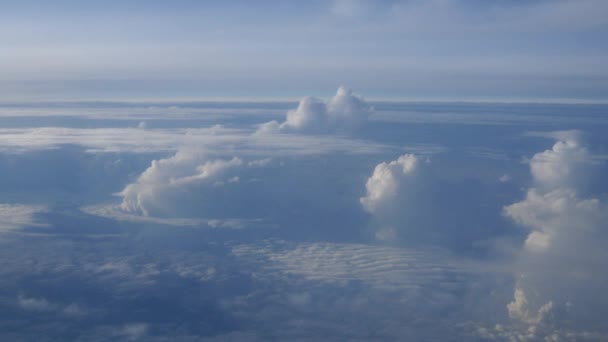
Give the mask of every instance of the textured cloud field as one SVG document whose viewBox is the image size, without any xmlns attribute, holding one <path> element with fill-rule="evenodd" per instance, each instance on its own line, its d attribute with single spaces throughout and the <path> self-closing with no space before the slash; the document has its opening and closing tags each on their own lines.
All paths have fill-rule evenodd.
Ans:
<svg viewBox="0 0 608 342">
<path fill-rule="evenodd" d="M 373 102 L 345 87 L 326 98 L 305 97 L 298 103 L 281 102 L 233 103 L 207 102 L 145 103 L 141 102 L 7 103 L 0 106 L 0 323 L 1 340 L 270 340 L 404 340 L 449 341 L 474 340 L 559 341 L 608 339 L 605 263 L 608 259 L 608 206 L 607 202 L 608 116 L 607 105 Z"/>
</svg>

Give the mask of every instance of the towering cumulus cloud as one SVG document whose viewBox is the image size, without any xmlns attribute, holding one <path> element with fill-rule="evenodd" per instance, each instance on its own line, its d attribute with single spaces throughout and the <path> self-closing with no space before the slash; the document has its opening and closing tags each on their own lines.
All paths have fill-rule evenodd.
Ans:
<svg viewBox="0 0 608 342">
<path fill-rule="evenodd" d="M 361 198 L 360 201 L 365 210 L 372 214 L 378 214 L 395 201 L 399 188 L 404 186 L 401 183 L 413 178 L 419 161 L 415 155 L 411 154 L 406 154 L 401 156 L 396 160 L 388 162 L 383 162 L 377 165 L 366 183 L 367 195 Z"/>
<path fill-rule="evenodd" d="M 562 132 L 551 135 L 558 139 L 551 149 L 534 155 L 530 162 L 530 169 L 536 186 L 528 190 L 525 199 L 504 208 L 504 215 L 529 231 L 520 254 L 519 278 L 516 285 L 513 302 L 508 305 L 509 316 L 528 326 L 528 334 L 531 339 L 550 335 L 561 336 L 561 329 L 567 329 L 571 326 L 593 329 L 601 327 L 599 317 L 608 313 L 608 301 L 604 299 L 603 291 L 608 285 L 608 277 L 603 270 L 603 263 L 608 257 L 605 246 L 608 242 L 608 205 L 598 196 L 583 198 L 576 186 L 585 175 L 591 155 L 582 145 L 579 136 L 573 132 Z"/>
<path fill-rule="evenodd" d="M 422 170 L 426 162 L 412 154 L 404 154 L 395 160 L 378 164 L 366 183 L 366 195 L 360 198 L 360 202 L 364 210 L 372 215 L 375 237 L 379 240 L 393 240 L 399 238 L 399 233 L 405 231 L 414 231 L 425 222 L 425 217 L 415 213 L 411 209 L 419 210 L 420 203 L 415 204 L 416 200 L 425 197 L 424 192 L 426 187 L 424 183 L 424 176 Z"/>
<path fill-rule="evenodd" d="M 574 131 L 564 131 L 560 132 L 554 132 L 548 135 L 558 140 L 551 149 L 534 155 L 530 162 L 530 170 L 534 179 L 538 185 L 547 188 L 553 188 L 567 185 L 571 187 L 576 180 L 576 177 L 580 177 L 586 163 L 590 158 L 589 154 L 585 147 L 580 143 L 580 132 Z"/>
<path fill-rule="evenodd" d="M 273 121 L 260 125 L 257 133 L 286 132 L 313 133 L 326 133 L 334 131 L 348 131 L 359 127 L 366 122 L 373 109 L 361 96 L 354 94 L 351 90 L 342 86 L 338 88 L 336 95 L 327 101 L 312 97 L 306 97 L 301 99 L 297 108 L 288 112 L 285 121 L 281 123 Z"/>
</svg>

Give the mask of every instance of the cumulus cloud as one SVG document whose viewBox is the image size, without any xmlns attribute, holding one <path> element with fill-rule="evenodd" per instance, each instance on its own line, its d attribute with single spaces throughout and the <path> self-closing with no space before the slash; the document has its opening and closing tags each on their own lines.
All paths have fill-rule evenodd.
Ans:
<svg viewBox="0 0 608 342">
<path fill-rule="evenodd" d="M 580 140 L 580 133 L 576 131 L 566 131 L 564 132 L 556 132 L 552 135 L 558 139 L 551 149 L 535 154 L 530 161 L 530 170 L 534 179 L 539 185 L 547 187 L 555 187 L 565 185 L 572 185 L 573 177 L 577 176 L 580 177 L 584 164 L 590 162 L 590 156 L 587 150 L 582 144 Z"/>
<path fill-rule="evenodd" d="M 583 147 L 579 135 L 571 132 L 559 132 L 548 135 L 558 140 L 551 149 L 534 155 L 530 161 L 530 171 L 537 187 L 530 188 L 523 200 L 504 207 L 503 214 L 528 231 L 522 249 L 518 256 L 518 273 L 520 278 L 514 290 L 514 301 L 507 305 L 509 316 L 533 329 L 543 322 L 546 315 L 556 310 L 552 327 L 544 327 L 545 336 L 551 335 L 552 331 L 575 320 L 579 326 L 596 328 L 594 316 L 608 312 L 608 302 L 596 298 L 608 284 L 608 279 L 601 270 L 608 255 L 604 247 L 608 241 L 608 206 L 599 193 L 590 197 L 582 197 L 576 185 L 588 174 L 585 167 L 595 157 Z"/>
<path fill-rule="evenodd" d="M 133 222 L 216 228 L 249 228 L 256 227 L 267 228 L 280 226 L 293 229 L 315 223 L 314 227 L 307 227 L 310 235 L 314 228 L 331 235 L 343 230 L 339 226 L 328 232 L 329 223 L 318 226 L 319 217 L 341 223 L 356 221 L 362 215 L 355 197 L 346 196 L 345 192 L 349 191 L 353 176 L 344 177 L 339 183 L 332 180 L 335 174 L 319 177 L 317 168 L 311 168 L 311 163 L 318 165 L 318 158 L 303 158 L 272 160 L 267 158 L 253 159 L 244 157 L 218 158 L 198 150 L 182 149 L 172 156 L 155 160 L 133 181 L 116 194 L 121 200 L 120 205 L 106 204 L 82 207 L 83 211 L 97 215 Z M 329 156 L 327 162 L 332 162 L 336 159 Z"/>
<path fill-rule="evenodd" d="M 312 97 L 306 97 L 301 99 L 296 109 L 288 111 L 284 122 L 271 121 L 259 126 L 258 133 L 287 132 L 312 133 L 325 133 L 335 131 L 351 130 L 361 126 L 366 122 L 373 111 L 372 107 L 360 96 L 353 93 L 350 89 L 340 86 L 334 96 L 330 100 L 326 101 Z"/>
<path fill-rule="evenodd" d="M 525 246 L 529 251 L 544 252 L 550 252 L 557 247 L 566 248 L 574 243 L 587 236 L 592 236 L 593 232 L 603 230 L 602 225 L 608 221 L 608 217 L 606 204 L 597 197 L 581 198 L 576 185 L 579 179 L 586 176 L 585 164 L 591 157 L 590 153 L 582 147 L 577 134 L 559 132 L 553 136 L 564 140 L 559 140 L 554 144 L 552 149 L 536 154 L 530 159 L 530 171 L 538 186 L 529 189 L 524 200 L 504 207 L 504 214 L 521 226 L 528 228 L 530 232 L 525 242 Z"/>
<path fill-rule="evenodd" d="M 383 207 L 390 204 L 390 202 L 394 201 L 399 188 L 403 186 L 401 181 L 405 179 L 415 177 L 414 173 L 420 160 L 413 154 L 404 154 L 396 160 L 388 162 L 382 162 L 376 166 L 372 174 L 367 180 L 366 185 L 367 195 L 361 198 L 360 201 L 365 210 L 372 214 L 376 213 Z"/>
<path fill-rule="evenodd" d="M 424 178 L 424 171 L 421 170 L 429 160 L 423 160 L 413 154 L 404 154 L 394 161 L 382 162 L 375 167 L 371 175 L 366 182 L 366 195 L 360 198 L 360 203 L 364 210 L 374 217 L 374 235 L 377 240 L 392 241 L 399 239 L 399 232 L 405 230 L 415 231 L 419 228 L 413 225 L 424 225 L 428 223 L 424 217 L 413 214 L 412 210 L 420 209 L 421 204 L 415 201 L 424 197 L 425 188 L 428 184 Z"/>
<path fill-rule="evenodd" d="M 359 199 L 362 209 L 370 215 L 369 226 L 376 240 L 398 242 L 410 245 L 440 245 L 454 250 L 471 251 L 476 246 L 480 246 L 500 233 L 500 204 L 487 203 L 493 199 L 487 197 L 487 185 L 471 180 L 463 181 L 443 176 L 437 171 L 445 161 L 438 157 L 434 163 L 427 157 L 411 154 L 404 154 L 396 159 L 377 164 L 365 184 L 365 195 Z M 497 207 L 495 213 L 487 213 L 493 205 Z M 494 229 L 486 229 L 491 224 Z"/>
<path fill-rule="evenodd" d="M 597 230 L 602 228 L 602 223 L 608 222 L 608 207 L 597 198 L 580 199 L 573 188 L 560 188 L 544 193 L 536 189 L 530 189 L 524 200 L 505 207 L 504 213 L 517 223 L 531 230 L 525 242 L 525 246 L 528 250 L 536 252 L 545 252 L 560 244 L 567 246 L 572 242 L 572 235 L 590 236 Z M 565 238 L 567 241 L 558 241 Z"/>
<path fill-rule="evenodd" d="M 122 197 L 121 207 L 125 212 L 140 214 L 144 216 L 161 216 L 166 215 L 178 206 L 183 205 L 183 200 L 175 204 L 166 199 L 186 193 L 185 199 L 188 192 L 210 190 L 220 187 L 229 186 L 242 180 L 239 176 L 240 169 L 255 168 L 265 164 L 265 160 L 257 160 L 246 162 L 237 156 L 230 159 L 215 159 L 209 158 L 200 151 L 187 149 L 178 151 L 174 156 L 167 158 L 152 161 L 151 165 L 139 176 L 135 182 L 126 186 L 118 195 Z M 207 200 L 215 201 L 211 195 Z"/>
<path fill-rule="evenodd" d="M 507 307 L 508 313 L 510 317 L 521 321 L 531 325 L 535 325 L 540 323 L 544 318 L 551 310 L 553 306 L 552 301 L 542 305 L 539 309 L 535 311 L 531 311 L 526 295 L 523 289 L 516 287 L 515 289 L 513 301 L 508 304 Z"/>
</svg>

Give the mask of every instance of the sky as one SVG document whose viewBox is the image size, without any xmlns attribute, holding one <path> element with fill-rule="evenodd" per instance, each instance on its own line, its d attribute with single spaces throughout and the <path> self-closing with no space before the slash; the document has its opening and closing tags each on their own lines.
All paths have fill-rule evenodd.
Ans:
<svg viewBox="0 0 608 342">
<path fill-rule="evenodd" d="M 608 233 L 608 113 L 604 36 L 607 1 L 363 1 L 255 2 L 159 1 L 0 1 L 0 146 L 0 341 L 476 341 L 607 341 Z"/>
<path fill-rule="evenodd" d="M 607 49 L 603 42 L 608 32 L 607 5 L 602 0 L 558 1 L 461 1 L 455 0 L 421 1 L 257 1 L 255 5 L 248 1 L 213 2 L 209 1 L 40 1 L 3 1 L 0 17 L 0 40 L 4 47 L 0 55 L 2 100 L 98 99 L 103 98 L 134 99 L 185 98 L 296 99 L 303 94 L 322 96 L 341 84 L 358 89 L 371 98 L 401 100 L 444 100 L 605 101 L 608 88 Z"/>
</svg>

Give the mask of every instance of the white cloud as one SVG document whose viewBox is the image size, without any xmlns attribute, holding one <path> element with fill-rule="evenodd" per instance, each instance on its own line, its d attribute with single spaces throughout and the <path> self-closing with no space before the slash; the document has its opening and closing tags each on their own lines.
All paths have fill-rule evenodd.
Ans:
<svg viewBox="0 0 608 342">
<path fill-rule="evenodd" d="M 17 204 L 0 204 L 0 232 L 5 232 L 27 226 L 42 226 L 46 225 L 35 220 L 35 215 L 38 213 L 45 212 L 47 208 L 40 206 L 27 205 Z"/>
<path fill-rule="evenodd" d="M 139 209 L 134 212 L 125 211 L 121 205 L 111 204 L 102 204 L 96 205 L 81 207 L 81 211 L 88 214 L 112 219 L 120 221 L 147 224 L 155 224 L 172 226 L 177 227 L 187 227 L 233 229 L 242 229 L 248 227 L 270 227 L 270 225 L 264 223 L 259 219 L 250 219 L 228 218 L 223 219 L 211 218 L 206 219 L 202 218 L 187 218 L 142 216 Z"/>
<path fill-rule="evenodd" d="M 603 273 L 603 264 L 608 257 L 605 246 L 608 241 L 608 206 L 601 196 L 581 197 L 577 184 L 588 175 L 586 168 L 590 160 L 598 160 L 581 145 L 579 133 L 570 131 L 545 134 L 558 140 L 551 149 L 535 155 L 530 162 L 530 170 L 538 187 L 528 189 L 526 196 L 522 201 L 503 207 L 504 215 L 529 230 L 517 259 L 518 280 L 514 293 L 514 301 L 507 305 L 508 315 L 524 324 L 531 332 L 525 336 L 537 338 L 563 335 L 568 322 L 576 321 L 576 330 L 586 327 L 598 329 L 594 323 L 596 315 L 605 315 L 608 302 L 598 299 L 608 283 L 608 278 Z M 545 318 L 551 311 L 554 322 L 545 322 Z M 583 336 L 574 331 L 572 336 Z M 592 302 L 595 309 L 587 308 Z"/>
<path fill-rule="evenodd" d="M 567 131 L 569 132 L 554 132 L 548 135 L 562 140 L 558 140 L 551 149 L 534 155 L 530 162 L 530 170 L 533 177 L 539 187 L 529 189 L 524 200 L 504 207 L 504 214 L 520 225 L 529 228 L 530 232 L 524 246 L 531 251 L 542 252 L 549 252 L 557 248 L 567 247 L 575 243 L 581 243 L 584 238 L 602 230 L 602 225 L 608 222 L 607 206 L 598 198 L 580 198 L 576 185 L 582 177 L 588 176 L 585 167 L 593 157 L 581 144 L 579 132 Z"/>
<path fill-rule="evenodd" d="M 445 233 L 449 233 L 449 230 L 436 220 L 434 212 L 444 210 L 433 198 L 438 186 L 438 180 L 433 178 L 430 168 L 430 159 L 412 154 L 404 154 L 395 160 L 379 163 L 368 178 L 365 185 L 366 193 L 359 201 L 363 209 L 371 215 L 370 226 L 376 239 L 380 241 L 407 241 L 412 244 L 432 239 L 431 235 L 438 237 Z"/>
<path fill-rule="evenodd" d="M 312 97 L 306 97 L 300 100 L 297 108 L 287 112 L 285 121 L 282 124 L 275 121 L 268 122 L 259 126 L 258 134 L 278 132 L 325 133 L 333 131 L 349 131 L 361 126 L 366 122 L 373 111 L 372 107 L 359 95 L 353 94 L 351 90 L 342 86 L 338 88 L 336 95 L 327 101 L 325 101 Z"/>
<path fill-rule="evenodd" d="M 578 132 L 574 131 L 568 132 L 557 132 L 555 136 L 559 139 L 550 150 L 535 154 L 530 161 L 530 167 L 532 175 L 537 182 L 543 186 L 553 187 L 572 184 L 572 178 L 576 173 L 580 177 L 581 168 L 585 162 L 589 162 L 589 154 L 585 147 L 581 145 Z"/>
<path fill-rule="evenodd" d="M 368 179 L 366 183 L 367 195 L 361 198 L 360 201 L 365 210 L 372 214 L 376 213 L 384 206 L 395 200 L 403 179 L 406 177 L 412 177 L 419 161 L 415 155 L 411 154 L 406 154 L 401 156 L 396 160 L 388 162 L 382 162 L 376 166 L 372 174 Z"/>
<path fill-rule="evenodd" d="M 67 305 L 61 303 L 51 302 L 42 297 L 28 297 L 20 294 L 17 298 L 17 304 L 22 310 L 39 313 L 51 312 L 58 313 L 71 317 L 81 317 L 87 314 L 86 308 L 76 303 L 72 303 Z"/>
<path fill-rule="evenodd" d="M 237 129 L 218 126 L 204 128 L 155 129 L 123 128 L 95 128 L 91 129 L 50 127 L 32 128 L 0 128 L 0 152 L 19 153 L 35 150 L 55 149 L 69 144 L 82 146 L 89 152 L 122 152 L 131 153 L 154 152 L 175 152 L 185 147 L 204 149 L 216 155 L 234 154 L 266 157 L 273 156 L 313 155 L 338 152 L 358 154 L 370 154 L 386 150 L 386 146 L 376 143 L 327 135 L 323 136 L 302 135 L 252 134 L 250 129 Z"/>
<path fill-rule="evenodd" d="M 561 187 L 543 194 L 536 189 L 529 190 L 524 200 L 505 207 L 504 211 L 505 215 L 521 225 L 531 230 L 525 243 L 525 247 L 531 251 L 540 252 L 548 251 L 555 245 L 563 244 L 567 245 L 573 236 L 579 235 L 583 237 L 602 229 L 602 223 L 608 222 L 608 207 L 596 198 L 583 199 L 579 198 L 574 189 Z M 565 241 L 558 241 L 565 238 Z"/>
<path fill-rule="evenodd" d="M 42 298 L 35 298 L 22 296 L 18 296 L 18 305 L 23 309 L 29 311 L 35 311 L 39 312 L 51 310 L 53 306 L 46 299 Z"/>
<path fill-rule="evenodd" d="M 289 274 L 295 274 L 309 280 L 338 284 L 346 284 L 350 281 L 361 281 L 377 289 L 392 290 L 414 290 L 429 282 L 448 281 L 449 272 L 467 272 L 465 264 L 458 262 L 455 258 L 444 251 L 436 250 L 423 250 L 359 244 L 337 243 L 303 243 L 293 246 L 281 244 L 275 241 L 248 245 L 238 245 L 233 248 L 234 254 L 245 259 L 258 260 L 260 255 L 271 261 L 264 266 L 270 271 L 278 271 Z"/>
<path fill-rule="evenodd" d="M 553 306 L 552 302 L 545 303 L 536 311 L 532 312 L 529 305 L 526 295 L 523 289 L 516 287 L 514 293 L 514 298 L 512 302 L 507 305 L 507 309 L 510 317 L 521 321 L 531 325 L 535 325 L 540 323 L 543 319 L 551 310 Z"/>
<path fill-rule="evenodd" d="M 210 159 L 203 152 L 188 149 L 179 151 L 172 157 L 152 161 L 150 167 L 143 172 L 134 183 L 127 185 L 119 194 L 122 198 L 121 208 L 126 212 L 140 214 L 144 216 L 156 216 L 160 213 L 166 212 L 165 208 L 168 204 L 166 198 L 181 193 L 190 191 L 194 188 L 208 188 L 225 186 L 231 186 L 227 183 L 235 183 L 234 179 L 239 179 L 237 174 L 241 169 L 252 168 L 263 165 L 265 161 L 254 161 L 247 163 L 236 157 L 229 159 Z M 172 207 L 181 203 L 173 203 Z"/>
<path fill-rule="evenodd" d="M 137 340 L 143 338 L 147 334 L 148 330 L 148 325 L 144 323 L 131 323 L 125 325 L 118 331 L 117 335 L 127 338 L 129 340 Z"/>
<path fill-rule="evenodd" d="M 503 174 L 500 178 L 499 176 L 499 181 L 502 183 L 506 183 L 510 182 L 512 178 L 511 176 L 507 174 Z"/>
<path fill-rule="evenodd" d="M 447 248 L 469 251 L 482 245 L 495 236 L 496 230 L 483 229 L 484 225 L 500 223 L 500 216 L 480 218 L 480 211 L 488 209 L 483 202 L 481 189 L 483 185 L 473 181 L 462 182 L 462 178 L 442 175 L 437 171 L 441 164 L 431 163 L 430 158 L 409 154 L 405 154 L 394 160 L 377 164 L 365 184 L 366 194 L 358 200 L 364 211 L 370 214 L 369 227 L 377 240 L 403 243 L 409 245 L 440 245 Z"/>
<path fill-rule="evenodd" d="M 286 116 L 286 121 L 279 126 L 280 130 L 293 131 L 316 132 L 322 132 L 328 128 L 328 111 L 325 103 L 318 99 L 311 97 L 306 97 L 299 101 L 297 109 L 289 111 Z"/>
</svg>

